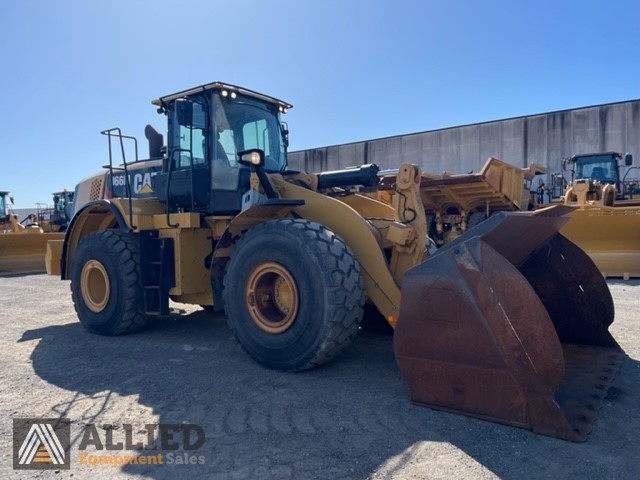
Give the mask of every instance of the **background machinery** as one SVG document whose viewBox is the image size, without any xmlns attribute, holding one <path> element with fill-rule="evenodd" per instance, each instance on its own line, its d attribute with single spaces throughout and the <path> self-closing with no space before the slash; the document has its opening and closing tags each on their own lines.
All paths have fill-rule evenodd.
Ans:
<svg viewBox="0 0 640 480">
<path fill-rule="evenodd" d="M 420 194 L 427 218 L 429 236 L 433 239 L 438 247 L 456 238 L 497 212 L 504 211 L 523 211 L 532 210 L 535 201 L 529 188 L 534 176 L 545 172 L 546 168 L 537 164 L 533 164 L 526 168 L 516 167 L 500 160 L 490 157 L 478 173 L 456 174 L 446 172 L 440 175 L 423 172 L 420 181 Z M 383 172 L 376 194 L 377 198 L 391 205 L 395 191 L 395 171 Z"/>
<path fill-rule="evenodd" d="M 11 206 L 14 202 L 13 198 L 8 191 L 0 191 L 0 233 L 20 232 L 25 229 L 25 224 L 29 221 L 31 217 L 26 218 L 22 221 L 19 221 L 18 217 L 14 212 Z"/>
<path fill-rule="evenodd" d="M 602 153 L 579 154 L 563 161 L 563 171 L 569 170 L 571 179 L 564 193 L 564 204 L 576 204 L 581 206 L 587 204 L 597 204 L 603 206 L 613 206 L 616 201 L 624 201 L 633 200 L 633 195 L 637 194 L 638 186 L 637 180 L 627 180 L 627 176 L 635 167 L 630 168 L 623 174 L 620 163 L 624 162 L 624 167 L 631 167 L 633 162 L 631 154 L 621 154 L 617 152 L 606 152 Z M 636 199 L 634 203 L 640 206 L 640 199 Z"/>
<path fill-rule="evenodd" d="M 31 216 L 20 222 L 15 214 L 11 210 L 7 200 L 13 201 L 8 192 L 0 191 L 0 274 L 13 273 L 33 273 L 45 271 L 45 256 L 48 240 L 62 239 L 64 235 L 60 233 L 46 233 L 37 225 L 31 224 L 32 220 Z"/>
<path fill-rule="evenodd" d="M 422 173 L 420 192 L 427 217 L 428 231 L 438 247 L 442 246 L 499 211 L 523 211 L 547 207 L 548 193 L 554 192 L 558 186 L 563 195 L 555 199 L 551 196 L 551 204 L 564 204 L 576 208 L 570 213 L 571 220 L 561 228 L 561 233 L 584 250 L 592 259 L 605 277 L 622 277 L 626 279 L 640 276 L 640 199 L 637 192 L 638 180 L 627 179 L 634 166 L 622 173 L 622 162 L 627 167 L 632 165 L 632 155 L 613 152 L 574 155 L 563 162 L 563 169 L 570 172 L 570 182 L 561 174 L 552 174 L 553 186 L 547 190 L 541 180 L 536 192 L 530 187 L 534 176 L 546 172 L 544 167 L 534 164 L 526 168 L 519 168 L 490 157 L 478 173 L 437 175 L 429 173 Z M 393 187 L 395 180 L 394 172 L 385 172 L 375 196 L 389 204 L 394 193 Z"/>
<path fill-rule="evenodd" d="M 631 155 L 614 152 L 575 155 L 563 162 L 563 169 L 571 172 L 570 181 L 566 186 L 561 201 L 566 205 L 577 207 L 571 215 L 571 221 L 561 229 L 562 234 L 586 251 L 606 277 L 640 277 L 640 198 L 638 198 L 638 181 L 628 179 L 628 174 L 633 171 Z M 628 168 L 624 174 L 621 170 L 622 164 Z"/>
<path fill-rule="evenodd" d="M 141 330 L 155 317 L 169 313 L 169 299 L 224 310 L 237 341 L 252 358 L 266 367 L 289 371 L 305 370 L 329 361 L 348 345 L 358 329 L 367 301 L 395 328 L 394 351 L 415 402 L 518 426 L 571 440 L 583 440 L 624 354 L 607 330 L 613 319 L 613 304 L 605 282 L 587 255 L 557 232 L 567 220 L 568 207 L 557 206 L 535 212 L 498 213 L 432 253 L 428 253 L 427 220 L 420 191 L 422 175 L 417 167 L 402 163 L 395 176 L 390 204 L 360 193 L 377 191 L 380 180 L 375 164 L 332 172 L 310 173 L 287 170 L 288 129 L 280 118 L 291 104 L 241 87 L 215 82 L 153 100 L 168 121 L 166 147 L 160 134 L 147 127 L 151 159 L 115 165 L 111 154 L 108 169 L 81 182 L 76 189 L 76 211 L 63 241 L 49 242 L 47 267 L 71 282 L 72 298 L 80 321 L 92 334 L 115 335 Z M 121 145 L 129 139 L 116 128 L 102 132 Z"/>
<path fill-rule="evenodd" d="M 64 232 L 67 228 L 73 214 L 74 206 L 73 197 L 74 199 L 74 192 L 63 190 L 64 191 L 52 193 L 52 199 L 53 203 L 50 207 L 38 208 L 35 220 L 38 226 L 46 232 Z"/>
</svg>

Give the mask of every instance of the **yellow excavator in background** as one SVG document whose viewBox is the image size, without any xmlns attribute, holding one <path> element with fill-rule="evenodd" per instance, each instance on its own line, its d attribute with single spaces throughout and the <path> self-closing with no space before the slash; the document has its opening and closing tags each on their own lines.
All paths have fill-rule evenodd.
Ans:
<svg viewBox="0 0 640 480">
<path fill-rule="evenodd" d="M 156 317 L 169 314 L 169 300 L 200 305 L 225 313 L 241 348 L 264 367 L 287 371 L 302 371 L 330 361 L 352 341 L 368 304 L 395 329 L 393 341 L 398 366 L 408 383 L 413 402 L 513 425 L 570 440 L 584 440 L 624 354 L 607 330 L 614 317 L 613 302 L 605 281 L 585 253 L 558 233 L 572 207 L 556 206 L 534 212 L 498 212 L 438 249 L 430 249 L 419 168 L 410 164 L 400 164 L 391 185 L 384 185 L 375 164 L 316 174 L 287 169 L 288 128 L 280 118 L 292 105 L 273 97 L 219 81 L 157 98 L 153 103 L 167 118 L 168 145 L 152 127 L 146 127 L 150 159 L 126 162 L 124 142 L 132 139 L 116 129 L 105 130 L 110 149 L 108 168 L 80 182 L 76 190 L 76 212 L 62 241 L 48 243 L 47 270 L 71 281 L 72 300 L 81 323 L 93 334 L 118 335 L 141 330 Z M 394 191 L 389 204 L 366 195 L 383 188 Z M 122 163 L 113 161 L 112 151 L 122 152 Z"/>
</svg>

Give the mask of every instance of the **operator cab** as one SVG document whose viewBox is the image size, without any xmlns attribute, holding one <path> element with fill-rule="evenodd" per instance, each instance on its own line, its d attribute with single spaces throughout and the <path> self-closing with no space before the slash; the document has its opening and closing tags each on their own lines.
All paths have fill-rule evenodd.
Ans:
<svg viewBox="0 0 640 480">
<path fill-rule="evenodd" d="M 193 211 L 211 214 L 235 214 L 241 210 L 243 194 L 249 189 L 250 169 L 239 163 L 239 153 L 257 148 L 264 153 L 264 169 L 268 172 L 281 172 L 287 169 L 286 149 L 288 142 L 288 132 L 286 126 L 280 119 L 280 115 L 292 106 L 280 100 L 243 88 L 218 82 L 209 84 L 160 98 L 151 102 L 159 107 L 158 111 L 168 116 L 168 146 L 161 173 L 152 177 L 153 187 L 160 201 L 166 203 L 170 211 Z"/>
<path fill-rule="evenodd" d="M 611 184 L 616 186 L 617 192 L 622 193 L 619 162 L 624 159 L 625 166 L 632 165 L 632 156 L 628 153 L 624 155 L 616 152 L 599 153 L 575 155 L 568 161 L 573 165 L 572 172 L 572 176 L 577 180 L 585 179 L 604 184 Z"/>
<path fill-rule="evenodd" d="M 73 215 L 73 204 L 74 192 L 65 191 L 53 193 L 53 207 L 50 218 L 50 222 L 53 224 L 62 226 L 67 224 Z"/>
<path fill-rule="evenodd" d="M 612 154 L 596 154 L 592 155 L 583 155 L 571 157 L 575 164 L 575 175 L 577 179 L 588 179 L 602 183 L 616 184 L 618 180 L 617 175 L 617 161 Z"/>
<path fill-rule="evenodd" d="M 7 207 L 6 198 L 8 198 L 9 192 L 0 191 L 0 223 L 3 223 L 7 221 Z"/>
</svg>

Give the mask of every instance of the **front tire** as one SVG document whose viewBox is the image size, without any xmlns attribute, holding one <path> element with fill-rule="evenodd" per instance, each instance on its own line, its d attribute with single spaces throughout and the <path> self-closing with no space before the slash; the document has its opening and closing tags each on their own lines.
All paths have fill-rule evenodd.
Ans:
<svg viewBox="0 0 640 480">
<path fill-rule="evenodd" d="M 149 319 L 144 312 L 144 299 L 139 270 L 139 246 L 134 236 L 117 230 L 106 230 L 91 233 L 83 237 L 73 255 L 71 262 L 71 289 L 74 306 L 80 321 L 90 333 L 112 336 L 138 331 L 147 326 Z"/>
<path fill-rule="evenodd" d="M 300 219 L 272 220 L 255 226 L 240 239 L 227 264 L 224 285 L 225 308 L 230 326 L 242 347 L 255 361 L 269 368 L 290 371 L 305 370 L 329 361 L 347 346 L 357 332 L 364 302 L 363 283 L 359 265 L 349 247 L 334 233 L 320 224 Z"/>
</svg>

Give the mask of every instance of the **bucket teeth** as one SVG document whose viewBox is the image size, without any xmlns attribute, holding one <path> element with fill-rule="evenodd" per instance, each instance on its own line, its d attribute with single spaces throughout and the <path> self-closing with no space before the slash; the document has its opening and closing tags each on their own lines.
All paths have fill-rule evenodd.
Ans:
<svg viewBox="0 0 640 480">
<path fill-rule="evenodd" d="M 435 407 L 530 429 L 540 433 L 574 441 L 584 441 L 624 354 L 607 330 L 613 319 L 613 304 L 606 283 L 586 254 L 558 233 L 565 219 L 551 211 L 540 215 L 520 214 L 502 214 L 490 219 L 440 250 L 430 259 L 408 271 L 404 276 L 400 313 L 394 337 L 394 348 L 399 368 L 407 380 L 413 401 Z"/>
</svg>

